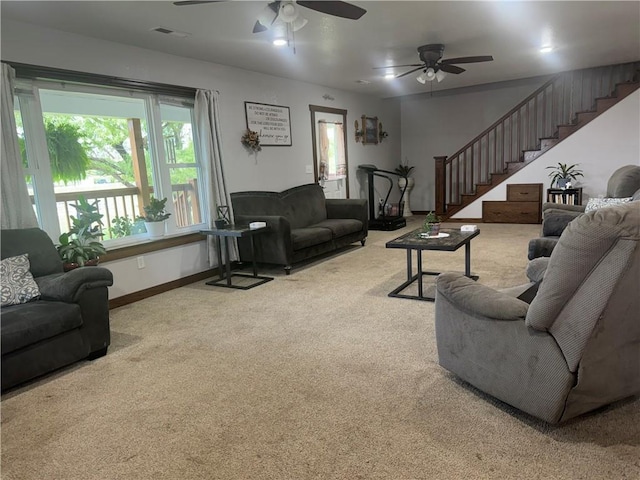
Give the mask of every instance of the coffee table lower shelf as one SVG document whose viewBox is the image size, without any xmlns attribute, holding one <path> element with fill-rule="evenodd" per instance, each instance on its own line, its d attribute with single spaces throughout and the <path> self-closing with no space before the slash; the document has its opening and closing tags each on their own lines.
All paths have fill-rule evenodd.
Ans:
<svg viewBox="0 0 640 480">
<path fill-rule="evenodd" d="M 417 295 L 407 294 L 400 293 L 407 289 L 421 277 L 428 276 L 436 276 L 440 274 L 440 272 L 428 272 L 422 272 L 415 275 L 388 294 L 389 297 L 410 299 L 434 302 L 435 300 L 435 296 L 422 293 Z M 476 280 L 480 277 L 476 275 L 469 275 L 469 278 Z M 435 284 L 428 289 L 435 291 Z M 421 290 L 424 292 L 424 285 Z"/>
</svg>

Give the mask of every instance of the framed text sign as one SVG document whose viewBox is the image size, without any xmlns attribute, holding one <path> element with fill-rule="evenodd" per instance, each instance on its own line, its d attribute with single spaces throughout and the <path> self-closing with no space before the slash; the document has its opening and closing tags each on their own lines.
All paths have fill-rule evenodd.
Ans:
<svg viewBox="0 0 640 480">
<path fill-rule="evenodd" d="M 257 132 L 260 136 L 260 146 L 292 146 L 289 107 L 249 102 L 245 102 L 247 129 Z"/>
</svg>

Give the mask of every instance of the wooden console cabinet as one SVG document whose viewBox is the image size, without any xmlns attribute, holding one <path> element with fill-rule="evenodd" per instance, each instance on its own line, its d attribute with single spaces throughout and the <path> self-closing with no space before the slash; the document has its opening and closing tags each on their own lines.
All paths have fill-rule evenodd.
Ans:
<svg viewBox="0 0 640 480">
<path fill-rule="evenodd" d="M 531 224 L 541 223 L 541 213 L 543 184 L 509 184 L 507 187 L 507 201 L 483 201 L 482 210 L 482 218 L 484 223 L 508 223 Z"/>
</svg>

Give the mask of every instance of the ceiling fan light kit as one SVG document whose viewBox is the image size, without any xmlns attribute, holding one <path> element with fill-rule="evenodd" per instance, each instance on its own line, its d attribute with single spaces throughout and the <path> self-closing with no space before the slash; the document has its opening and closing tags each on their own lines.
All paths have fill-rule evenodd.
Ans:
<svg viewBox="0 0 640 480">
<path fill-rule="evenodd" d="M 461 63 L 474 63 L 492 61 L 493 56 L 477 56 L 461 57 L 449 59 L 442 59 L 445 46 L 442 44 L 429 44 L 418 47 L 419 58 L 423 62 L 418 64 L 398 65 L 382 67 L 373 67 L 387 69 L 391 68 L 408 67 L 415 67 L 404 73 L 398 75 L 394 78 L 401 78 L 417 71 L 423 70 L 415 79 L 422 84 L 436 80 L 440 82 L 445 78 L 448 73 L 457 74 L 465 72 L 466 70 L 454 64 Z"/>
</svg>

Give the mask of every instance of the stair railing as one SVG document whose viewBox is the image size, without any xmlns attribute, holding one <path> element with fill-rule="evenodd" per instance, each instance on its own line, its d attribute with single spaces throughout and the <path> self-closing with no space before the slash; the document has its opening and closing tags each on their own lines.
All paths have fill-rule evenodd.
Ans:
<svg viewBox="0 0 640 480">
<path fill-rule="evenodd" d="M 560 125 L 571 124 L 577 113 L 594 109 L 597 98 L 613 95 L 616 84 L 633 80 L 640 68 L 640 62 L 629 63 L 565 72 L 554 76 L 489 127 L 451 156 L 435 156 L 435 212 L 440 215 L 446 214 L 449 206 L 460 205 L 464 194 L 475 195 L 478 186 L 491 185 L 493 175 L 506 174 L 509 170 L 509 164 L 524 161 L 524 152 L 528 150 L 539 150 L 543 139 L 556 137 Z"/>
</svg>

